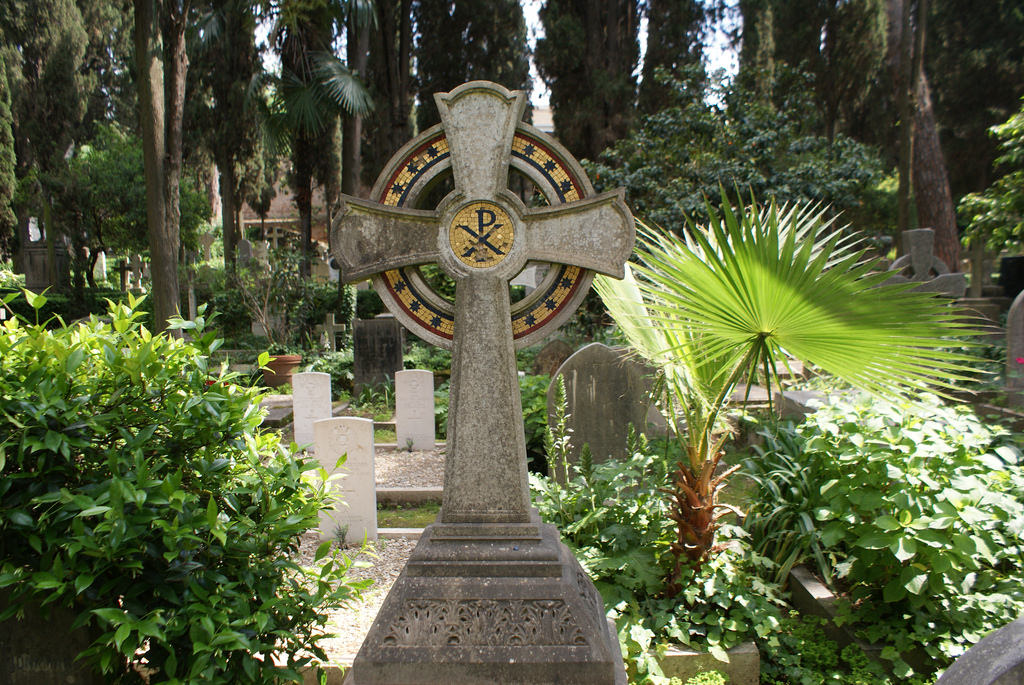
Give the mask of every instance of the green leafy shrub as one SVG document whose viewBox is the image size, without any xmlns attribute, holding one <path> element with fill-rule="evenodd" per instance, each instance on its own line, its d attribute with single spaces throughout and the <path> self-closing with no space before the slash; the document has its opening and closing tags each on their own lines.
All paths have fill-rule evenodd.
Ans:
<svg viewBox="0 0 1024 685">
<path fill-rule="evenodd" d="M 356 295 L 356 317 L 360 319 L 372 319 L 378 314 L 385 313 L 387 309 L 374 289 L 367 289 L 365 290 L 357 290 Z"/>
<path fill-rule="evenodd" d="M 757 549 L 787 565 L 808 557 L 815 560 L 823 577 L 846 590 L 852 606 L 845 620 L 854 622 L 866 639 L 886 643 L 882 656 L 893 661 L 897 676 L 907 677 L 912 671 L 902 656 L 918 646 L 939 666 L 950 661 L 988 632 L 1024 614 L 1024 480 L 1020 452 L 1007 441 L 1005 431 L 982 424 L 968 409 L 944 407 L 931 397 L 918 402 L 889 403 L 870 397 L 822 408 L 799 425 L 783 424 L 775 431 L 766 431 L 761 455 L 744 464 L 762 485 L 745 522 Z M 801 522 L 798 536 L 791 529 L 794 521 Z"/>
<path fill-rule="evenodd" d="M 545 438 L 547 431 L 547 390 L 550 383 L 550 377 L 546 375 L 527 375 L 519 377 L 526 446 L 527 458 L 531 468 L 541 473 L 547 474 L 547 460 L 545 456 Z"/>
<path fill-rule="evenodd" d="M 51 328 L 93 315 L 106 315 L 108 308 L 108 300 L 118 303 L 126 301 L 128 294 L 116 289 L 90 289 L 84 289 L 82 299 L 78 300 L 63 292 L 47 292 L 38 310 L 28 305 L 25 299 L 20 297 L 11 300 L 7 305 L 11 312 L 27 320 L 44 322 Z M 141 323 L 147 324 L 152 322 L 152 314 L 149 301 L 145 300 L 138 304 L 138 310 L 142 315 Z M 0 300 L 20 295 L 21 289 L 0 289 Z"/>
<path fill-rule="evenodd" d="M 350 393 L 353 387 L 353 351 L 349 349 L 325 354 L 307 366 L 306 371 L 322 372 L 330 374 L 331 378 L 332 399 L 338 400 Z"/>
<path fill-rule="evenodd" d="M 299 534 L 318 524 L 318 512 L 327 504 L 327 486 L 311 474 L 315 466 L 284 450 L 274 434 L 260 432 L 259 393 L 233 384 L 233 376 L 210 366 L 209 355 L 218 345 L 201 316 L 194 322 L 176 322 L 192 342 L 151 333 L 139 324 L 138 301 L 111 306 L 108 323 L 94 317 L 87 322 L 52 330 L 10 319 L 0 330 L 0 518 L 3 551 L 0 584 L 11 599 L 0 620 L 10 620 L 22 605 L 63 606 L 77 613 L 77 623 L 96 637 L 80 658 L 112 683 L 141 682 L 135 668 L 144 662 L 151 683 L 270 683 L 299 679 L 298 669 L 314 657 L 327 658 L 318 644 L 329 608 L 341 605 L 361 588 L 345 576 L 350 561 L 335 550 L 319 568 L 302 568 L 295 562 Z M 28 295 L 29 305 L 43 307 L 42 298 Z M 318 560 L 329 553 L 327 544 L 318 550 Z"/>
<path fill-rule="evenodd" d="M 684 567 L 684 590 L 676 597 L 664 597 L 664 578 L 673 561 L 668 549 L 674 538 L 674 526 L 661 487 L 667 482 L 671 461 L 653 449 L 642 435 L 631 434 L 627 441 L 627 459 L 594 464 L 583 454 L 578 465 L 567 464 L 568 445 L 564 402 L 556 409 L 555 422 L 549 429 L 547 458 L 554 467 L 570 475 L 563 484 L 541 475 L 530 474 L 534 502 L 544 520 L 559 527 L 564 540 L 593 580 L 618 628 L 619 639 L 628 652 L 632 682 L 667 683 L 652 655 L 660 645 L 673 642 L 708 651 L 724 661 L 728 649 L 753 636 L 765 637 L 777 628 L 781 617 L 777 586 L 760 578 L 770 571 L 770 562 L 748 550 L 743 531 L 735 526 L 721 526 L 721 552 L 708 560 L 697 573 L 691 566 Z"/>
<path fill-rule="evenodd" d="M 450 385 L 449 381 L 443 381 L 434 391 L 435 435 L 438 439 L 446 439 L 447 434 L 449 407 L 450 395 L 449 393 Z"/>
<path fill-rule="evenodd" d="M 422 369 L 434 372 L 451 370 L 451 351 L 417 340 L 410 342 L 408 351 L 404 355 L 404 369 Z"/>
</svg>

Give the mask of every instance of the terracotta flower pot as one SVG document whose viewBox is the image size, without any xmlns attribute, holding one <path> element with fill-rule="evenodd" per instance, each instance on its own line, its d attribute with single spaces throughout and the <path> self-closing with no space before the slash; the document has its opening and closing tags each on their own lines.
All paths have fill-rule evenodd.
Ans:
<svg viewBox="0 0 1024 685">
<path fill-rule="evenodd" d="M 292 374 L 302 361 L 301 355 L 293 354 L 282 354 L 273 356 L 262 371 L 263 384 L 269 387 L 276 387 L 282 385 L 291 383 Z"/>
</svg>

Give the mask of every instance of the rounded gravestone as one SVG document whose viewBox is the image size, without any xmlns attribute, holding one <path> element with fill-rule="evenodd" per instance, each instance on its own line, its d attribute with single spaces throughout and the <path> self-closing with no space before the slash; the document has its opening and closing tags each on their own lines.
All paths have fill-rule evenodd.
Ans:
<svg viewBox="0 0 1024 685">
<path fill-rule="evenodd" d="M 976 644 L 956 660 L 936 683 L 936 685 L 1024 685 L 1024 618 L 1015 621 L 992 633 Z"/>
</svg>

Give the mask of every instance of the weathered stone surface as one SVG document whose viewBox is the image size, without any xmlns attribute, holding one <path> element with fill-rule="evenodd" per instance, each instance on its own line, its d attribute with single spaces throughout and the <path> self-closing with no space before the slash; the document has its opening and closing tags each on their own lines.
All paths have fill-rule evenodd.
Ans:
<svg viewBox="0 0 1024 685">
<path fill-rule="evenodd" d="M 956 660 L 937 681 L 935 685 L 1024 685 L 1024 618 L 1021 618 L 988 635 Z"/>
<path fill-rule="evenodd" d="M 1007 355 L 1006 368 L 1007 390 L 1011 404 L 1015 406 L 1024 406 L 1024 290 L 1014 300 L 1009 312 L 1007 322 Z"/>
<path fill-rule="evenodd" d="M 728 676 L 728 682 L 732 685 L 757 685 L 760 681 L 760 664 L 759 653 L 754 642 L 748 641 L 728 650 L 729 662 L 721 662 L 708 652 L 700 652 L 679 646 L 669 647 L 659 659 L 659 663 L 665 676 L 670 678 L 677 677 L 684 682 L 702 672 L 716 670 Z"/>
<path fill-rule="evenodd" d="M 449 421 L 442 508 L 438 522 L 427 528 L 405 570 L 393 586 L 354 663 L 353 678 L 358 685 L 382 683 L 626 683 L 617 641 L 607 624 L 599 596 L 552 526 L 541 525 L 536 511 L 529 507 L 525 452 L 508 283 L 531 258 L 576 268 L 530 302 L 534 308 L 520 322 L 523 344 L 556 326 L 567 314 L 554 299 L 576 303 L 581 270 L 592 269 L 620 277 L 633 242 L 633 221 L 619 191 L 596 196 L 577 162 L 566 165 L 583 180 L 563 182 L 581 199 L 542 209 L 526 208 L 506 187 L 513 144 L 526 103 L 525 95 L 485 82 L 472 82 L 436 97 L 442 124 L 407 144 L 383 170 L 374 192 L 381 206 L 349 198 L 332 234 L 345 280 L 373 273 L 378 291 L 399 319 L 426 339 L 453 350 Z M 456 186 L 435 211 L 417 212 L 383 206 L 401 204 L 414 177 L 398 183 L 393 180 L 441 160 L 443 151 Z M 453 312 L 429 298 L 413 297 L 408 273 L 385 281 L 379 271 L 420 264 L 434 258 L 457 285 Z M 562 150 L 555 140 L 543 138 L 548 151 Z M 544 136 L 530 127 L 524 135 Z"/>
<path fill-rule="evenodd" d="M 239 266 L 247 266 L 253 259 L 253 246 L 252 242 L 245 238 L 241 238 L 236 245 L 237 259 Z"/>
<path fill-rule="evenodd" d="M 45 684 L 76 685 L 101 685 L 105 682 L 104 678 L 94 675 L 75 659 L 78 653 L 88 648 L 95 637 L 81 629 L 74 631 L 70 630 L 75 614 L 63 608 L 51 607 L 47 609 L 29 608 L 22 619 L 12 618 L 0 624 L 0 653 L 4 654 L 0 662 L 0 683 L 7 685 L 41 685 Z M 0 608 L 7 608 L 6 594 L 0 597 Z"/>
<path fill-rule="evenodd" d="M 572 346 L 564 340 L 560 339 L 554 339 L 547 343 L 538 353 L 534 360 L 532 370 L 535 375 L 544 375 L 553 376 L 561 365 L 573 354 L 574 350 Z"/>
<path fill-rule="evenodd" d="M 415 369 L 398 371 L 395 375 L 395 389 L 396 409 L 395 413 L 396 433 L 396 443 L 400 449 L 410 446 L 417 450 L 435 450 L 435 423 L 433 373 L 426 370 Z"/>
<path fill-rule="evenodd" d="M 357 392 L 362 386 L 380 384 L 389 379 L 394 380 L 396 372 L 403 369 L 403 339 L 401 326 L 392 316 L 383 316 L 373 319 L 358 319 L 353 322 L 353 384 Z"/>
<path fill-rule="evenodd" d="M 553 424 L 553 419 L 557 406 L 557 390 L 560 376 L 565 379 L 568 418 L 568 425 L 572 432 L 572 462 L 577 462 L 583 445 L 588 443 L 595 463 L 624 458 L 629 425 L 633 425 L 638 431 L 650 434 L 664 434 L 666 424 L 650 399 L 655 370 L 631 356 L 626 349 L 608 347 L 599 343 L 591 343 L 572 354 L 559 368 L 553 377 L 547 393 L 549 425 Z M 555 465 L 549 465 L 556 475 Z"/>
<path fill-rule="evenodd" d="M 320 535 L 322 540 L 344 539 L 351 542 L 377 539 L 376 487 L 375 482 L 373 421 L 369 419 L 346 417 L 337 417 L 315 421 L 314 428 L 317 460 L 327 473 L 328 477 L 338 475 L 332 482 L 332 488 L 339 492 L 341 499 L 332 511 L 320 513 Z M 339 464 L 342 456 L 347 458 Z"/>
<path fill-rule="evenodd" d="M 903 231 L 904 255 L 894 262 L 889 269 L 895 273 L 887 282 L 894 283 L 913 281 L 920 283 L 914 290 L 939 293 L 954 298 L 964 297 L 967 287 L 966 273 L 951 273 L 949 267 L 934 254 L 934 229 L 922 228 Z"/>
<path fill-rule="evenodd" d="M 427 528 L 382 608 L 354 662 L 354 685 L 377 683 L 431 684 L 442 683 L 494 684 L 503 683 L 626 685 L 617 639 L 605 619 L 602 601 L 581 567 L 558 538 L 557 530 L 533 513 L 528 523 L 490 526 L 478 524 L 436 524 Z"/>
<path fill-rule="evenodd" d="M 314 443 L 313 422 L 332 417 L 331 393 L 331 374 L 320 372 L 306 372 L 292 374 L 292 393 L 294 432 L 294 440 L 299 446 Z"/>
</svg>

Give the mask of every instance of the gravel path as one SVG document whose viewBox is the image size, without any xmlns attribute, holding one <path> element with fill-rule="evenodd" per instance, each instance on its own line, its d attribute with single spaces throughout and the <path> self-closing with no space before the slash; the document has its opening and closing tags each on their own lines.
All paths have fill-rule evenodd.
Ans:
<svg viewBox="0 0 1024 685">
<path fill-rule="evenodd" d="M 439 488 L 443 485 L 444 455 L 443 450 L 427 451 L 412 451 L 378 448 L 375 452 L 374 458 L 376 482 L 378 487 L 434 487 Z"/>
<path fill-rule="evenodd" d="M 374 583 L 364 594 L 363 598 L 331 613 L 327 631 L 337 636 L 321 641 L 331 664 L 349 666 L 354 658 L 393 583 L 403 568 L 417 542 L 409 539 L 380 539 L 363 551 L 351 547 L 346 551 L 356 563 L 348 574 L 355 579 L 370 579 Z M 443 482 L 444 450 L 428 451 L 412 451 L 378 448 L 374 458 L 377 487 L 441 487 Z M 312 562 L 319 540 L 318 531 L 309 531 L 300 540 L 300 563 L 308 564 Z"/>
</svg>

